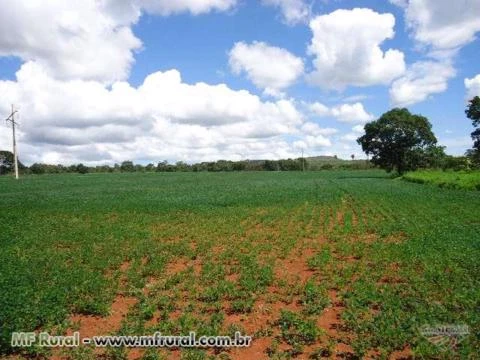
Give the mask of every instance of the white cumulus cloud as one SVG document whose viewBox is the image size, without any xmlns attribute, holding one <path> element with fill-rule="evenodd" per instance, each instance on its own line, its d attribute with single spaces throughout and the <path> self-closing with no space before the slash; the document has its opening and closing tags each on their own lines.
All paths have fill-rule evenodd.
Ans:
<svg viewBox="0 0 480 360">
<path fill-rule="evenodd" d="M 338 131 L 337 129 L 333 128 L 324 128 L 320 127 L 317 123 L 311 122 L 306 122 L 301 126 L 301 131 L 305 134 L 316 136 L 321 135 L 325 136 L 329 136 L 337 133 Z"/>
<path fill-rule="evenodd" d="M 362 103 L 344 104 L 338 105 L 330 108 L 318 102 L 316 102 L 309 105 L 309 110 L 316 115 L 323 117 L 332 117 L 341 122 L 348 123 L 365 123 L 374 119 L 374 115 L 368 113 L 365 109 Z"/>
<path fill-rule="evenodd" d="M 480 96 L 480 74 L 479 74 L 473 78 L 469 79 L 467 78 L 464 80 L 465 86 L 467 90 L 467 99 L 469 100 L 475 97 L 476 96 Z"/>
<path fill-rule="evenodd" d="M 132 25 L 136 23 L 143 12 L 165 15 L 186 12 L 196 15 L 212 11 L 225 11 L 231 9 L 236 4 L 236 0 L 179 0 L 175 1 L 159 0 L 89 0 L 75 1 L 53 0 L 46 1 L 34 0 L 0 0 L 0 56 L 17 56 L 25 62 L 34 61 L 44 67 L 50 76 L 62 79 L 76 79 L 101 81 L 107 83 L 127 79 L 134 61 L 134 52 L 142 48 L 142 42 L 133 34 Z"/>
<path fill-rule="evenodd" d="M 164 159 L 199 161 L 223 158 L 231 159 L 252 158 L 277 158 L 293 156 L 295 151 L 287 136 L 302 136 L 301 128 L 305 119 L 292 100 L 264 101 L 245 90 L 236 91 L 223 84 L 213 85 L 203 83 L 189 84 L 184 82 L 177 70 L 154 73 L 148 76 L 140 86 L 134 87 L 126 82 L 115 82 L 110 87 L 96 81 L 74 80 L 67 81 L 51 78 L 46 70 L 33 61 L 23 65 L 17 73 L 17 81 L 0 81 L 0 113 L 8 113 L 7 103 L 20 104 L 21 122 L 19 129 L 19 144 L 21 159 L 28 163 L 39 161 L 52 161 L 66 163 L 79 162 L 96 163 L 121 161 L 126 159 L 156 161 Z M 9 137 L 0 137 L 0 147 L 9 149 Z M 323 135 L 317 133 L 317 147 Z"/>
<path fill-rule="evenodd" d="M 127 77 L 134 59 L 133 51 L 140 48 L 141 42 L 132 32 L 128 24 L 118 24 L 107 13 L 103 12 L 98 2 L 93 0 L 84 0 L 81 4 L 71 1 L 42 1 L 2 0 L 0 16 L 0 56 L 16 56 L 25 61 L 35 61 L 47 69 L 50 75 L 60 78 L 72 78 L 93 79 L 103 81 L 123 79 Z"/>
<path fill-rule="evenodd" d="M 229 53 L 229 64 L 232 71 L 236 74 L 245 73 L 248 79 L 254 83 L 259 88 L 263 89 L 266 94 L 276 96 L 282 95 L 282 91 L 293 84 L 303 73 L 304 67 L 303 60 L 284 49 L 272 46 L 262 42 L 253 42 L 251 45 L 243 42 L 237 42 Z"/>
<path fill-rule="evenodd" d="M 263 5 L 272 6 L 279 8 L 282 14 L 283 20 L 286 24 L 290 25 L 294 25 L 300 23 L 308 21 L 310 14 L 310 8 L 306 1 L 302 0 L 262 0 Z"/>
<path fill-rule="evenodd" d="M 404 76 L 393 83 L 390 92 L 391 103 L 395 106 L 406 106 L 421 102 L 429 98 L 433 94 L 444 92 L 448 87 L 448 80 L 452 78 L 456 75 L 456 71 L 451 64 L 446 62 L 422 61 L 413 64 Z"/>
<path fill-rule="evenodd" d="M 356 133 L 357 134 L 363 134 L 365 132 L 364 127 L 363 125 L 357 125 L 352 128 L 352 132 Z"/>
<path fill-rule="evenodd" d="M 390 91 L 391 103 L 399 105 L 409 105 L 426 100 L 433 94 L 444 92 L 448 87 L 448 80 L 455 76 L 456 72 L 452 65 L 456 55 L 461 48 L 475 40 L 476 34 L 480 29 L 480 0 L 465 0 L 453 2 L 449 0 L 389 0 L 395 4 L 401 6 L 404 10 L 407 27 L 411 30 L 413 38 L 419 47 L 426 50 L 427 59 L 418 61 L 410 66 L 405 76 L 394 83 Z"/>
<path fill-rule="evenodd" d="M 378 84 L 388 84 L 394 79 L 402 75 L 405 70 L 404 54 L 400 51 L 394 49 L 382 50 L 381 45 L 384 41 L 394 37 L 395 17 L 391 14 L 380 14 L 370 9 L 363 9 L 358 8 L 351 10 L 337 10 L 329 14 L 318 16 L 310 22 L 310 27 L 313 33 L 313 37 L 308 49 L 309 53 L 315 57 L 313 61 L 315 69 L 309 76 L 310 82 L 323 88 L 341 90 L 348 86 L 368 86 Z"/>
<path fill-rule="evenodd" d="M 405 14 L 408 26 L 412 29 L 415 39 L 421 43 L 432 47 L 437 50 L 442 49 L 452 49 L 461 47 L 475 39 L 476 32 L 480 31 L 480 2 L 477 0 L 465 0 L 453 2 L 449 0 L 404 0 L 402 5 L 405 9 Z"/>
<path fill-rule="evenodd" d="M 175 14 L 184 12 L 188 12 L 194 15 L 198 15 L 215 11 L 221 12 L 233 9 L 237 5 L 237 0 L 174 0 L 176 1 L 168 0 L 137 0 L 136 3 L 142 8 L 149 12 L 166 16 L 167 15 Z M 117 0 L 110 0 L 113 1 Z"/>
</svg>

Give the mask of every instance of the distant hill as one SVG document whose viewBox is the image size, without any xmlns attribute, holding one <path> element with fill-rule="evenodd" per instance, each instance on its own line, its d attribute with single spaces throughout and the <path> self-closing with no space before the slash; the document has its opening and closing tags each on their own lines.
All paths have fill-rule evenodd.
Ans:
<svg viewBox="0 0 480 360">
<path fill-rule="evenodd" d="M 316 156 L 305 158 L 308 165 L 308 170 L 319 170 L 336 169 L 340 168 L 345 169 L 360 169 L 371 168 L 372 164 L 365 160 L 360 160 L 342 159 L 332 156 Z"/>
<path fill-rule="evenodd" d="M 315 156 L 313 157 L 307 157 L 305 158 L 308 162 L 313 163 L 337 163 L 342 162 L 349 161 L 351 160 L 346 160 L 340 159 L 336 157 L 332 156 Z"/>
</svg>

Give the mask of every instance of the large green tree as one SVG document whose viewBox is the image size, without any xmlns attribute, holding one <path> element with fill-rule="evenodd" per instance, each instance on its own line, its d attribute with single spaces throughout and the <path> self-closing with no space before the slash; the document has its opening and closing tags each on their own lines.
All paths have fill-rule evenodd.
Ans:
<svg viewBox="0 0 480 360">
<path fill-rule="evenodd" d="M 465 112 L 468 118 L 472 120 L 472 123 L 475 128 L 475 130 L 470 134 L 474 142 L 473 151 L 469 152 L 471 157 L 477 161 L 480 161 L 480 97 L 477 96 L 470 100 Z"/>
<path fill-rule="evenodd" d="M 395 170 L 402 175 L 405 171 L 414 170 L 418 167 L 425 164 L 426 156 L 436 152 L 443 153 L 442 149 L 436 146 L 437 140 L 432 131 L 431 125 L 427 118 L 420 115 L 411 114 L 408 109 L 396 108 L 384 114 L 377 120 L 369 123 L 365 125 L 365 134 L 356 140 L 362 147 L 363 151 L 368 155 L 372 156 L 371 160 L 374 164 L 383 168 L 390 172 Z"/>
<path fill-rule="evenodd" d="M 135 167 L 132 161 L 123 161 L 120 166 L 120 170 L 123 172 L 133 172 L 135 171 Z"/>
<path fill-rule="evenodd" d="M 9 151 L 4 151 L 0 150 L 0 175 L 3 175 L 14 171 L 14 160 L 13 153 Z M 18 166 L 20 170 L 26 169 L 25 168 L 25 167 L 19 160 L 18 162 Z"/>
</svg>

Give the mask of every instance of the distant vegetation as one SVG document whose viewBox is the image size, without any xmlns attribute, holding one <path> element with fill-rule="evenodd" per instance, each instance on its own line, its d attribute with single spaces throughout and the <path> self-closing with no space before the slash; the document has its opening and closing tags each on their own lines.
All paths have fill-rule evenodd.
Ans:
<svg viewBox="0 0 480 360">
<path fill-rule="evenodd" d="M 408 181 L 425 184 L 432 184 L 447 188 L 474 190 L 480 190 L 480 171 L 475 171 L 471 172 L 465 171 L 417 171 L 404 175 L 403 178 Z"/>
<path fill-rule="evenodd" d="M 346 160 L 331 156 L 319 156 L 305 158 L 277 160 L 255 160 L 233 161 L 221 160 L 213 162 L 205 162 L 193 164 L 189 164 L 181 161 L 174 164 L 163 161 L 156 164 L 151 163 L 147 165 L 136 164 L 131 161 L 125 161 L 119 164 L 96 166 L 87 166 L 83 164 L 76 164 L 68 166 L 36 163 L 29 167 L 19 164 L 21 174 L 51 174 L 74 173 L 84 174 L 89 173 L 130 173 L 137 172 L 141 173 L 150 172 L 227 172 L 250 171 L 303 171 L 346 170 L 366 170 L 378 167 L 367 160 Z M 421 169 L 432 169 L 461 171 L 474 169 L 479 166 L 468 156 L 457 157 L 445 155 L 441 151 L 439 155 L 434 153 L 424 159 L 424 163 L 419 165 Z M 0 174 L 4 175 L 12 172 L 13 168 L 9 162 L 8 166 L 0 166 Z M 0 153 L 11 153 L 5 151 Z"/>
<path fill-rule="evenodd" d="M 454 157 L 442 155 L 442 151 L 437 151 L 431 152 L 430 162 L 429 166 L 420 166 L 423 170 L 408 173 L 402 177 L 407 181 L 425 184 L 431 184 L 446 188 L 473 190 L 480 190 L 480 97 L 477 96 L 470 101 L 465 111 L 466 115 L 472 122 L 472 126 L 476 129 L 470 134 L 474 143 L 472 149 L 467 150 L 464 157 Z"/>
<path fill-rule="evenodd" d="M 220 160 L 213 162 L 206 162 L 190 164 L 181 161 L 171 164 L 166 161 L 162 161 L 155 165 L 151 163 L 147 165 L 136 164 L 131 161 L 125 161 L 120 164 L 89 167 L 83 164 L 77 164 L 66 166 L 60 164 L 56 165 L 36 163 L 28 167 L 22 166 L 22 174 L 45 174 L 78 173 L 82 174 L 89 173 L 117 173 L 121 172 L 125 173 L 134 172 L 222 172 L 245 171 L 300 171 L 335 170 L 339 169 L 348 170 L 358 170 L 374 168 L 376 166 L 365 160 L 343 160 L 333 156 L 319 156 L 317 157 L 276 160 L 250 160 L 236 161 Z M 12 167 L 10 166 L 5 168 L 2 174 L 11 173 Z"/>
<path fill-rule="evenodd" d="M 7 173 L 13 172 L 14 168 L 14 164 L 13 153 L 8 151 L 0 151 L 0 175 L 9 174 Z M 18 164 L 19 168 L 21 171 L 26 169 L 26 168 L 19 160 Z"/>
<path fill-rule="evenodd" d="M 474 142 L 472 150 L 467 151 L 467 155 L 472 158 L 475 163 L 480 164 L 480 97 L 476 96 L 470 101 L 465 112 L 467 117 L 471 120 L 473 125 L 475 129 L 471 134 L 472 139 Z"/>
</svg>

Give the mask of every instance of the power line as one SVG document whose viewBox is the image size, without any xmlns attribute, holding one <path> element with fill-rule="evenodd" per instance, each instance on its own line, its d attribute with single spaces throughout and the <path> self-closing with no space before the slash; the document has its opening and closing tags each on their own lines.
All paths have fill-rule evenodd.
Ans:
<svg viewBox="0 0 480 360">
<path fill-rule="evenodd" d="M 12 103 L 11 114 L 7 117 L 6 122 L 8 123 L 9 121 L 12 125 L 13 148 L 14 166 L 15 173 L 15 177 L 18 181 L 19 176 L 18 169 L 18 158 L 17 153 L 16 138 L 15 127 L 17 124 L 15 120 L 15 116 L 18 112 L 19 111 L 14 109 L 14 105 Z"/>
</svg>

